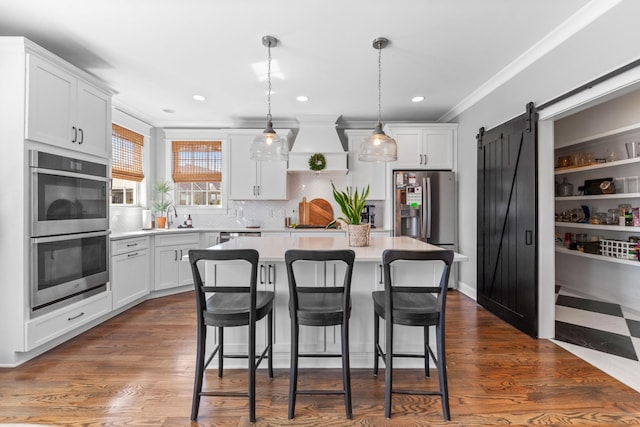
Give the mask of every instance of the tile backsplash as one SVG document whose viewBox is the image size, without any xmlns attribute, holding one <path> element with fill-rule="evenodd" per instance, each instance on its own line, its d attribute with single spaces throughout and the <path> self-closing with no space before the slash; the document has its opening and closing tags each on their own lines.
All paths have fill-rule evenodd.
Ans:
<svg viewBox="0 0 640 427">
<path fill-rule="evenodd" d="M 289 175 L 289 200 L 284 201 L 264 200 L 240 201 L 232 200 L 228 202 L 227 214 L 215 213 L 202 209 L 192 209 L 182 206 L 177 206 L 178 216 L 175 220 L 173 227 L 183 223 L 187 214 L 191 215 L 194 227 L 209 228 L 235 228 L 255 225 L 264 228 L 277 228 L 284 227 L 284 217 L 291 216 L 296 222 L 298 217 L 298 205 L 304 196 L 309 201 L 316 198 L 323 198 L 331 203 L 335 217 L 341 216 L 340 209 L 333 197 L 331 189 L 331 180 L 339 190 L 348 185 L 348 177 L 344 174 L 324 174 L 295 174 Z M 142 224 L 141 208 L 131 208 L 111 207 L 111 231 L 115 233 L 139 230 Z M 370 203 L 376 205 L 376 225 L 382 228 L 382 222 L 384 205 L 384 201 L 373 201 Z"/>
</svg>

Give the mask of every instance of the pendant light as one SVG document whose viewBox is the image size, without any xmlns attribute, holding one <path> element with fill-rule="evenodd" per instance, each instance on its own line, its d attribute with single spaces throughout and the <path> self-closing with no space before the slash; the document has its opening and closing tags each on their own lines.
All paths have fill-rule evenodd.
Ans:
<svg viewBox="0 0 640 427">
<path fill-rule="evenodd" d="M 383 37 L 378 37 L 373 42 L 373 47 L 378 50 L 378 122 L 372 134 L 361 142 L 358 159 L 362 161 L 379 162 L 388 162 L 397 160 L 397 145 L 395 140 L 384 133 L 382 129 L 381 116 L 381 52 L 388 44 L 389 40 Z"/>
<path fill-rule="evenodd" d="M 267 124 L 265 129 L 260 135 L 256 136 L 250 148 L 250 159 L 261 161 L 286 161 L 288 158 L 288 146 L 286 140 L 277 135 L 273 128 L 271 112 L 271 48 L 277 46 L 278 40 L 274 37 L 265 35 L 262 39 L 262 44 L 268 48 L 268 61 L 267 78 L 268 84 L 267 93 L 268 105 Z"/>
</svg>

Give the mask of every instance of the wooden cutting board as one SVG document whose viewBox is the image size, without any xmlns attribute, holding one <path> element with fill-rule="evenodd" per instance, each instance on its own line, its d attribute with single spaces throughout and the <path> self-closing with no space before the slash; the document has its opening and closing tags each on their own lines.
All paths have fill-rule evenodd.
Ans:
<svg viewBox="0 0 640 427">
<path fill-rule="evenodd" d="M 326 226 L 328 224 L 333 221 L 333 210 L 331 204 L 324 199 L 317 198 L 307 202 L 306 197 L 303 197 L 302 201 L 299 205 L 299 224 L 304 225 Z"/>
</svg>

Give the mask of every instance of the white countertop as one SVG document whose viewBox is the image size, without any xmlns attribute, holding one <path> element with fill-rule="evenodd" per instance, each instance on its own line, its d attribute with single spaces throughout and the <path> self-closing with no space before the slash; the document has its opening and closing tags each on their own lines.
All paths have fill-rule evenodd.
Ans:
<svg viewBox="0 0 640 427">
<path fill-rule="evenodd" d="M 294 234 L 303 232 L 308 233 L 316 233 L 320 235 L 324 233 L 330 234 L 345 233 L 345 230 L 337 228 L 328 229 L 320 228 L 270 228 L 222 227 L 209 228 L 201 227 L 193 228 L 182 228 L 160 229 L 156 228 L 147 230 L 141 230 L 122 232 L 115 232 L 110 235 L 110 240 L 118 240 L 127 238 L 166 234 L 202 232 L 250 232 L 273 233 L 290 233 Z M 371 231 L 389 232 L 389 229 L 376 228 Z"/>
<path fill-rule="evenodd" d="M 356 254 L 356 261 L 373 262 L 381 262 L 382 252 L 386 249 L 415 250 L 442 250 L 438 247 L 409 237 L 370 237 L 370 246 L 362 247 L 349 247 L 347 237 L 321 236 L 315 237 L 292 237 L 240 237 L 218 245 L 213 246 L 209 249 L 256 249 L 260 254 L 260 261 L 283 261 L 285 251 L 289 249 L 304 249 L 308 250 L 319 249 L 353 249 Z M 454 262 L 467 261 L 468 257 L 455 252 Z"/>
</svg>

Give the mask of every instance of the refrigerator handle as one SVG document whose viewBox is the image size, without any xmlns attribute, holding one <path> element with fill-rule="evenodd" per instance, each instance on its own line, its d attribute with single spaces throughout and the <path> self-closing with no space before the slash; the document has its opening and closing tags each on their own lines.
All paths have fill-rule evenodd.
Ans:
<svg viewBox="0 0 640 427">
<path fill-rule="evenodd" d="M 427 192 L 423 192 L 423 209 L 422 209 L 424 229 L 421 236 L 425 239 L 431 238 L 432 207 L 431 177 L 427 177 L 423 179 L 423 188 L 425 188 Z"/>
</svg>

